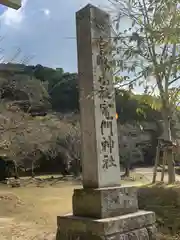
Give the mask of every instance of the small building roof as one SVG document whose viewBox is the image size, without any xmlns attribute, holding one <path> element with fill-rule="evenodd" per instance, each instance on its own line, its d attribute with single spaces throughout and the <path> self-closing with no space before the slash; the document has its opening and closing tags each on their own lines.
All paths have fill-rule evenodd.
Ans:
<svg viewBox="0 0 180 240">
<path fill-rule="evenodd" d="M 0 4 L 4 5 L 11 8 L 18 10 L 21 6 L 21 0 L 0 0 Z"/>
</svg>

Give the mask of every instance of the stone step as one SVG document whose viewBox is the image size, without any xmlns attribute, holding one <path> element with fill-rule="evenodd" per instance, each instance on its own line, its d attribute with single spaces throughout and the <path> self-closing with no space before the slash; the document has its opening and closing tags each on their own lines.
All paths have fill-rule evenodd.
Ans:
<svg viewBox="0 0 180 240">
<path fill-rule="evenodd" d="M 78 233 L 68 232 L 68 234 L 63 232 L 60 233 L 60 232 L 57 233 L 56 240 L 156 240 L 156 236 L 157 232 L 156 227 L 157 226 L 153 225 L 152 226 L 145 228 L 138 229 L 128 232 L 121 234 L 122 233 L 117 233 L 107 236 L 97 236 L 90 233 L 76 234 Z"/>
<path fill-rule="evenodd" d="M 73 237 L 76 235 L 84 237 L 78 239 L 88 239 L 88 234 L 95 236 L 100 238 L 94 238 L 97 239 L 103 239 L 102 237 L 114 235 L 112 236 L 118 236 L 137 230 L 144 229 L 148 229 L 152 228 L 155 229 L 155 215 L 153 212 L 141 211 L 136 211 L 138 212 L 110 218 L 102 219 L 97 219 L 78 217 L 71 215 L 61 216 L 57 218 L 59 233 L 60 239 L 63 239 L 77 239 Z M 111 238 L 114 239 L 127 239 L 125 238 L 121 238 Z M 69 236 L 69 237 L 70 238 L 65 238 L 65 236 Z M 141 238 L 144 239 L 151 239 L 149 238 Z M 70 236 L 72 234 L 72 238 Z"/>
</svg>

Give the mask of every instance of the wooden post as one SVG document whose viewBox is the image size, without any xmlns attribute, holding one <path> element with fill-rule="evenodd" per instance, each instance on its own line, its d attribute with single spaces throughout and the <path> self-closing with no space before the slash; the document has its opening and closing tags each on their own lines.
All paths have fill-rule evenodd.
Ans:
<svg viewBox="0 0 180 240">
<path fill-rule="evenodd" d="M 153 174 L 153 178 L 152 183 L 155 183 L 156 182 L 157 170 L 158 165 L 159 161 L 160 153 L 160 144 L 158 139 L 158 144 L 156 148 L 156 155 L 154 169 Z"/>
</svg>

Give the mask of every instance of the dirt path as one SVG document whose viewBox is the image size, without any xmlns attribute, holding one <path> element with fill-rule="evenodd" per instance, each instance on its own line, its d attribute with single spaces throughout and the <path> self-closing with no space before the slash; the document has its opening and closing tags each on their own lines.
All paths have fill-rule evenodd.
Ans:
<svg viewBox="0 0 180 240">
<path fill-rule="evenodd" d="M 137 168 L 133 171 L 140 174 L 143 174 L 148 180 L 148 181 L 152 182 L 153 174 L 153 168 L 151 167 L 147 168 Z M 166 184 L 168 181 L 168 176 L 167 172 L 165 172 L 164 181 Z M 160 181 L 161 179 L 161 172 L 158 172 L 157 175 L 157 181 Z M 176 181 L 180 182 L 180 176 L 176 174 Z"/>
<path fill-rule="evenodd" d="M 51 229 L 46 229 L 45 226 L 39 227 L 41 226 L 36 226 L 30 222 L 22 223 L 24 222 L 15 222 L 10 220 L 3 223 L 0 218 L 0 223 L 1 227 L 0 228 L 0 232 L 1 240 L 55 240 L 55 233 L 53 233 Z"/>
<path fill-rule="evenodd" d="M 72 211 L 72 197 L 73 189 L 79 187 L 75 185 L 69 184 L 60 184 L 53 187 L 45 184 L 39 187 L 35 186 L 16 188 L 10 188 L 0 185 L 0 240 L 54 240 L 56 233 L 56 220 L 58 215 L 63 215 Z"/>
</svg>

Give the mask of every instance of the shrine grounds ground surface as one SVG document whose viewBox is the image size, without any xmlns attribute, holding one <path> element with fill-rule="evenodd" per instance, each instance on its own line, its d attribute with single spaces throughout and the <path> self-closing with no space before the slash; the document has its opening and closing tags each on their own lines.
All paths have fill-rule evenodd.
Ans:
<svg viewBox="0 0 180 240">
<path fill-rule="evenodd" d="M 56 231 L 56 219 L 57 215 L 63 215 L 72 211 L 72 197 L 73 189 L 81 187 L 80 181 L 73 181 L 69 179 L 63 180 L 59 177 L 55 176 L 53 179 L 51 176 L 42 176 L 33 180 L 28 178 L 21 179 L 22 187 L 18 188 L 14 188 L 0 183 L 0 240 L 54 240 Z M 150 181 L 143 175 L 138 173 L 134 173 L 132 180 L 122 182 L 122 184 L 131 185 L 143 185 L 148 183 Z M 164 240 L 169 238 L 160 238 Z"/>
<path fill-rule="evenodd" d="M 2 184 L 0 186 L 0 239 L 3 240 L 46 240 L 53 240 L 55 236 L 56 230 L 56 219 L 57 215 L 63 215 L 71 212 L 72 208 L 72 198 L 73 188 L 81 188 L 80 181 L 63 180 L 57 176 L 53 179 L 49 176 L 41 176 L 34 180 L 27 178 L 21 179 L 22 187 L 18 188 L 13 188 L 9 186 Z M 126 184 L 140 184 L 148 182 L 145 178 L 143 179 L 141 175 L 137 173 L 136 181 L 126 181 Z"/>
</svg>

